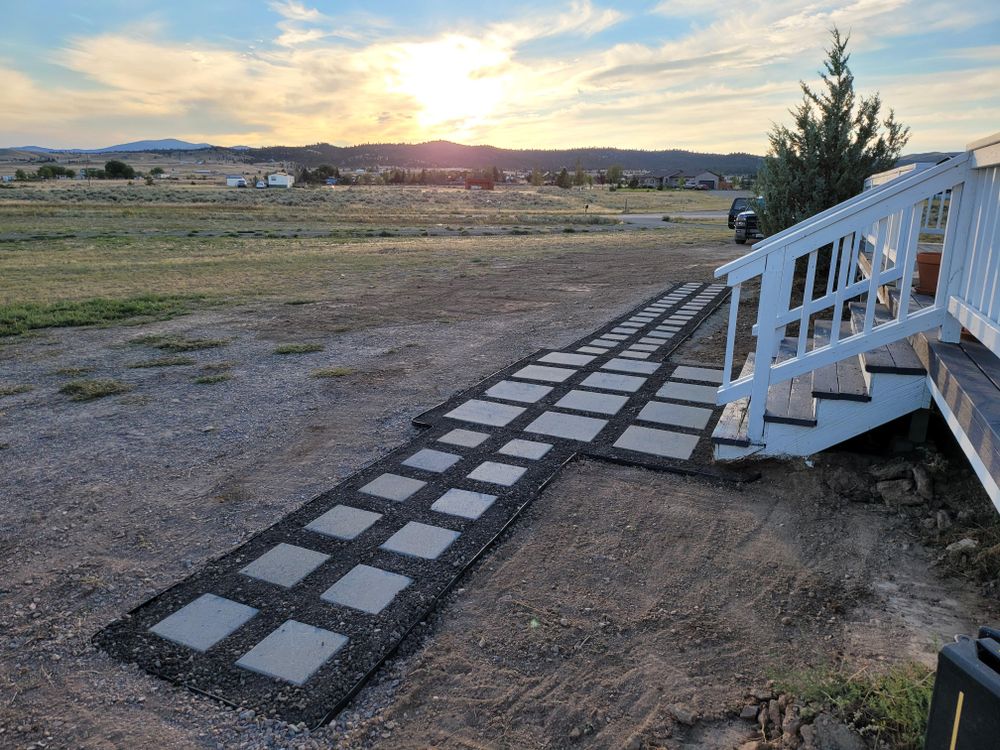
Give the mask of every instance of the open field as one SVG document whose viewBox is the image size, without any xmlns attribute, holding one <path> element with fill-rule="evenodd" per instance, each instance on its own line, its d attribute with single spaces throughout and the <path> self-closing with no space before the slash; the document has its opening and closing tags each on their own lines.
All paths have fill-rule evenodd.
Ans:
<svg viewBox="0 0 1000 750">
<path fill-rule="evenodd" d="M 880 504 L 850 502 L 830 488 L 833 471 L 876 463 L 880 457 L 846 452 L 808 464 L 768 462 L 761 482 L 741 487 L 588 461 L 567 468 L 336 724 L 312 733 L 224 707 L 113 661 L 91 646 L 92 633 L 409 438 L 411 417 L 531 352 L 571 341 L 678 280 L 708 280 L 714 268 L 742 252 L 719 220 L 608 232 L 600 225 L 535 234 L 325 237 L 133 236 L 136 228 L 209 220 L 225 233 L 240 228 L 241 211 L 209 204 L 124 206 L 55 200 L 8 204 L 0 190 L 2 227 L 62 226 L 77 234 L 96 224 L 103 236 L 0 242 L 0 315 L 99 314 L 118 305 L 136 305 L 101 326 L 43 327 L 0 338 L 0 492 L 5 500 L 0 549 L 0 746 L 83 748 L 468 747 L 734 747 L 749 737 L 751 726 L 734 718 L 748 697 L 788 670 L 840 664 L 851 671 L 914 661 L 929 666 L 940 643 L 998 615 L 995 590 L 950 577 L 936 562 L 941 536 L 919 532 L 918 519 Z M 363 203 L 350 214 L 359 225 L 392 226 L 397 206 L 425 223 L 490 211 L 481 194 L 444 195 L 452 203 L 424 216 L 404 193 L 378 187 L 387 202 L 363 217 Z M 718 366 L 722 359 L 725 313 L 720 310 L 676 356 L 684 361 Z M 503 197 L 503 201 L 544 200 L 540 216 L 576 216 L 584 196 L 560 193 Z M 308 206 L 263 204 L 263 225 L 320 222 Z M 969 524 L 988 524 L 994 511 L 970 505 Z M 979 486 L 967 477 L 951 487 L 956 498 Z M 668 200 L 671 193 L 645 193 L 642 200 Z"/>
</svg>

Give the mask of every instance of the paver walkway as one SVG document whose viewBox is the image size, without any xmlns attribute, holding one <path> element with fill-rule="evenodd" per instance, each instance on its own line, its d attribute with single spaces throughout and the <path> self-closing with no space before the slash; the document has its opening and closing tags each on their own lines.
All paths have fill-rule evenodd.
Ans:
<svg viewBox="0 0 1000 750">
<path fill-rule="evenodd" d="M 669 354 L 725 299 L 726 287 L 692 282 L 674 287 L 634 313 L 561 350 L 538 352 L 413 420 L 427 429 L 411 442 L 353 476 L 184 581 L 156 596 L 95 636 L 96 643 L 115 656 L 175 682 L 226 701 L 291 721 L 319 725 L 344 705 L 473 562 L 572 456 L 588 455 L 682 471 L 704 471 L 710 453 L 709 428 L 718 415 L 713 405 L 722 370 L 670 363 Z"/>
</svg>

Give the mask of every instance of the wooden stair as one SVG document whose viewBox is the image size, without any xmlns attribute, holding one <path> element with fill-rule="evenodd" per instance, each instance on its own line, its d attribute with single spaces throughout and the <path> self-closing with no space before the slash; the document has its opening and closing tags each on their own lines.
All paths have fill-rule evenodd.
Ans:
<svg viewBox="0 0 1000 750">
<path fill-rule="evenodd" d="M 732 460 L 751 455 L 810 455 L 929 404 L 925 369 L 908 341 L 904 340 L 877 348 L 774 385 L 769 389 L 765 416 L 764 441 L 753 445 L 747 434 L 749 397 L 727 404 L 712 437 L 717 460 Z M 829 342 L 833 321 L 816 321 L 806 351 Z M 841 337 L 845 338 L 863 329 L 864 309 L 851 306 L 850 320 L 841 322 Z M 795 356 L 795 339 L 786 339 L 779 346 L 775 361 L 780 362 Z M 754 362 L 752 353 L 744 365 L 741 377 L 753 372 Z M 880 320 L 889 318 L 888 309 L 879 307 L 876 314 Z"/>
</svg>

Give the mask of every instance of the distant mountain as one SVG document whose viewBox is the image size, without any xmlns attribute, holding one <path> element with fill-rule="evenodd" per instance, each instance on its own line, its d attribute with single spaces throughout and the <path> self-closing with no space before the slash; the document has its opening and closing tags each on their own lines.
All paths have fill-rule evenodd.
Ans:
<svg viewBox="0 0 1000 750">
<path fill-rule="evenodd" d="M 550 171 L 565 168 L 573 170 L 578 162 L 584 169 L 604 169 L 616 164 L 628 170 L 647 170 L 653 172 L 669 172 L 680 170 L 690 174 L 706 170 L 729 174 L 756 173 L 761 157 L 745 153 L 717 154 L 675 150 L 656 151 L 610 148 L 584 148 L 559 150 L 506 149 L 489 146 L 471 146 L 442 141 L 414 144 L 367 144 L 345 147 L 339 147 L 324 143 L 301 147 L 279 146 L 251 149 L 241 152 L 246 159 L 256 161 L 282 161 L 310 167 L 326 164 L 343 168 L 360 168 L 391 166 L 409 169 L 456 168 L 483 169 L 495 166 L 503 170 L 529 170 L 535 168 Z"/>
<path fill-rule="evenodd" d="M 74 148 L 58 149 L 36 146 L 13 147 L 13 150 L 27 151 L 38 153 L 100 153 L 123 152 L 141 152 L 159 150 L 195 150 L 212 148 L 212 144 L 202 143 L 198 144 L 171 138 L 155 140 L 143 140 L 96 149 L 80 149 Z"/>
</svg>

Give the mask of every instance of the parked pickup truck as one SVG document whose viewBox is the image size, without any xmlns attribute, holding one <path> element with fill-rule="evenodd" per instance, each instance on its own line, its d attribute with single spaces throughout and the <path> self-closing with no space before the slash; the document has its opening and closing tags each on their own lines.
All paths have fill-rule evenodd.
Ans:
<svg viewBox="0 0 1000 750">
<path fill-rule="evenodd" d="M 766 236 L 760 231 L 759 227 L 757 213 L 753 210 L 745 210 L 737 215 L 735 221 L 735 233 L 734 240 L 736 244 L 745 244 L 747 240 L 755 240 L 762 239 Z"/>
<path fill-rule="evenodd" d="M 745 197 L 736 197 L 733 201 L 728 213 L 728 226 L 731 230 L 735 228 L 735 221 L 738 214 L 748 209 L 749 207 L 750 199 Z"/>
</svg>

